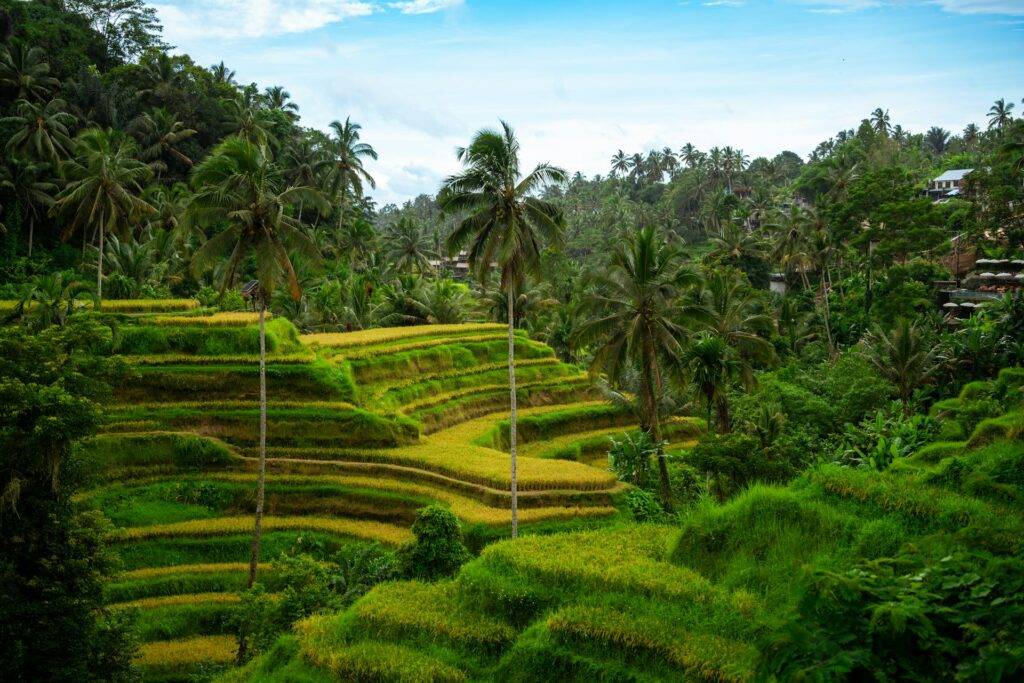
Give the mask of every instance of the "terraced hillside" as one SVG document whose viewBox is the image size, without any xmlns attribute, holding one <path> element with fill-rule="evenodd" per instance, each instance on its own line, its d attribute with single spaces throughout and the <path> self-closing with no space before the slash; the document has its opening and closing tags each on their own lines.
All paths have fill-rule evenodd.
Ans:
<svg viewBox="0 0 1024 683">
<path fill-rule="evenodd" d="M 452 580 L 433 584 L 406 582 L 380 585 L 342 614 L 315 617 L 302 622 L 295 635 L 281 638 L 274 651 L 229 677 L 235 681 L 327 681 L 600 680 L 604 681 L 679 680 L 747 681 L 755 678 L 766 636 L 787 620 L 810 579 L 808 569 L 843 572 L 862 563 L 908 551 L 937 566 L 956 552 L 974 552 L 993 561 L 1021 554 L 1024 545 L 1024 414 L 1015 412 L 981 422 L 964 441 L 935 444 L 881 472 L 828 465 L 815 468 L 787 487 L 756 486 L 726 504 L 706 504 L 692 511 L 680 527 L 623 524 L 612 528 L 530 537 L 490 545 Z M 1006 370 L 992 387 L 1019 400 L 1024 371 Z M 944 406 L 947 434 L 958 430 L 953 402 Z M 968 577 L 948 590 L 984 596 Z M 893 609 L 894 628 L 913 618 Z M 906 577 L 907 586 L 920 582 L 923 575 Z M 852 578 L 836 590 L 852 591 Z M 978 627 L 967 625 L 963 638 Z"/>
<path fill-rule="evenodd" d="M 418 509 L 435 501 L 449 507 L 462 521 L 471 545 L 478 547 L 506 532 L 509 502 L 508 457 L 501 451 L 508 429 L 502 410 L 507 401 L 506 328 L 487 324 L 394 328 L 344 334 L 299 335 L 287 320 L 268 321 L 268 468 L 263 558 L 268 562 L 293 545 L 298 536 L 329 548 L 368 541 L 397 546 L 410 539 L 409 527 Z M 132 367 L 131 379 L 115 389 L 102 433 L 86 446 L 98 484 L 82 498 L 102 509 L 114 523 L 126 572 L 107 588 L 111 605 L 140 610 L 141 663 L 151 678 L 177 678 L 231 660 L 235 647 L 229 621 L 244 581 L 255 489 L 255 457 L 258 440 L 258 333 L 255 313 L 212 313 L 194 308 L 175 312 L 116 314 L 115 347 Z M 586 465 L 607 434 L 631 425 L 632 417 L 601 402 L 581 371 L 559 362 L 548 347 L 522 336 L 517 339 L 519 391 L 526 454 L 519 462 L 520 518 L 524 531 L 596 527 L 616 520 L 621 487 L 605 468 Z M 701 428 L 696 420 L 679 420 L 670 428 L 679 440 L 690 439 Z M 275 577 L 266 570 L 261 579 L 273 592 Z"/>
</svg>

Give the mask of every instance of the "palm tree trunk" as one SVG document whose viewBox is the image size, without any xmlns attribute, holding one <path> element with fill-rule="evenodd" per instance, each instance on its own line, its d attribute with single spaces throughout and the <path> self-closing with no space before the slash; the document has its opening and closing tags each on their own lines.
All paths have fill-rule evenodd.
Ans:
<svg viewBox="0 0 1024 683">
<path fill-rule="evenodd" d="M 669 512 L 673 510 L 669 474 L 667 468 L 667 461 L 661 436 L 657 402 L 654 386 L 654 378 L 656 358 L 652 349 L 645 344 L 643 373 L 649 426 L 651 437 L 656 446 L 656 453 L 658 465 L 662 502 L 664 509 Z"/>
<path fill-rule="evenodd" d="M 28 219 L 29 221 L 28 249 L 28 257 L 31 258 L 32 254 L 33 247 L 33 243 L 34 221 L 32 215 L 30 214 Z"/>
<path fill-rule="evenodd" d="M 247 587 L 251 588 L 255 582 L 260 551 L 265 490 L 267 413 L 266 381 L 265 303 L 261 298 L 259 317 L 260 361 L 259 365 L 260 381 L 259 450 L 256 508 Z"/>
<path fill-rule="evenodd" d="M 265 492 L 266 456 L 266 418 L 267 410 L 266 387 L 266 360 L 265 319 L 266 303 L 261 294 L 259 314 L 259 334 L 260 356 L 259 366 L 260 386 L 259 443 L 257 488 L 255 518 L 247 582 L 247 588 L 251 589 L 256 581 L 262 534 L 262 522 Z M 243 624 L 243 632 L 240 636 L 237 657 L 239 664 L 244 661 L 247 649 L 247 639 L 244 633 L 246 626 Z"/>
<path fill-rule="evenodd" d="M 731 418 L 728 400 L 725 396 L 720 396 L 716 401 L 716 420 L 718 423 L 718 430 L 720 434 L 728 434 L 731 430 Z"/>
<path fill-rule="evenodd" d="M 514 352 L 514 294 L 510 290 L 507 294 L 508 322 L 508 368 L 510 391 L 510 430 L 509 434 L 510 452 L 510 482 L 511 504 L 511 538 L 516 538 L 518 534 L 517 502 L 517 403 Z"/>
<path fill-rule="evenodd" d="M 829 353 L 831 357 L 835 357 L 835 346 L 832 335 L 830 324 L 830 316 L 829 295 L 827 279 L 827 270 L 823 269 L 821 277 L 821 285 L 823 312 L 823 316 Z"/>
<path fill-rule="evenodd" d="M 97 301 L 102 301 L 102 286 L 103 268 L 104 246 L 105 225 L 101 223 L 99 230 L 99 245 L 97 269 Z"/>
</svg>

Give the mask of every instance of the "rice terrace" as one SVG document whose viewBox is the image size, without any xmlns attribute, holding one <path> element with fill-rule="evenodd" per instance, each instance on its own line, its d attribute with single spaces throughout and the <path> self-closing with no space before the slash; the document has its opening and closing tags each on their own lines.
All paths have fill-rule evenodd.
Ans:
<svg viewBox="0 0 1024 683">
<path fill-rule="evenodd" d="M 1024 681 L 1024 125 L 1022 7 L 997 0 L 742 0 L 706 3 L 502 0 L 227 0 L 0 0 L 0 672 L 14 683 L 645 682 Z"/>
</svg>

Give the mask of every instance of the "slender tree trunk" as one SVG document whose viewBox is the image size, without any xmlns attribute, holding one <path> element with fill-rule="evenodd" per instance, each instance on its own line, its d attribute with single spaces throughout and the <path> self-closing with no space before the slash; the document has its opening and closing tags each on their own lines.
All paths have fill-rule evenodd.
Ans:
<svg viewBox="0 0 1024 683">
<path fill-rule="evenodd" d="M 259 365 L 260 383 L 259 446 L 257 490 L 255 518 L 247 584 L 248 589 L 252 587 L 255 583 L 260 552 L 265 491 L 267 411 L 266 380 L 265 302 L 261 295 L 259 319 L 260 361 Z"/>
<path fill-rule="evenodd" d="M 101 302 L 102 300 L 102 286 L 103 270 L 104 244 L 105 226 L 101 224 L 99 231 L 99 245 L 97 269 L 97 300 Z"/>
<path fill-rule="evenodd" d="M 28 249 L 28 257 L 31 258 L 33 249 L 33 243 L 34 221 L 32 215 L 30 214 L 28 219 L 29 221 Z"/>
<path fill-rule="evenodd" d="M 730 408 L 728 403 L 728 399 L 724 396 L 720 396 L 716 401 L 716 419 L 718 423 L 718 430 L 720 434 L 728 434 L 731 430 L 731 421 Z"/>
<path fill-rule="evenodd" d="M 509 435 L 510 451 L 510 481 L 511 503 L 511 538 L 516 538 L 518 534 L 517 491 L 517 405 L 514 351 L 515 344 L 514 337 L 514 294 L 510 290 L 507 294 L 508 322 L 508 368 L 510 391 L 510 431 Z"/>
<path fill-rule="evenodd" d="M 260 388 L 259 443 L 257 490 L 255 517 L 247 583 L 247 588 L 251 589 L 256 582 L 262 535 L 262 523 L 265 493 L 266 455 L 266 416 L 267 410 L 266 387 L 266 363 L 265 318 L 266 304 L 261 292 L 259 307 L 259 333 L 260 357 L 259 366 Z M 242 631 L 239 635 L 239 645 L 236 658 L 239 664 L 244 662 L 247 650 L 247 636 L 245 632 L 247 626 L 243 624 Z"/>
<path fill-rule="evenodd" d="M 829 295 L 827 279 L 827 271 L 823 269 L 821 279 L 821 288 L 823 304 L 823 315 L 829 353 L 833 358 L 835 355 L 835 346 L 830 325 L 830 314 Z"/>
<path fill-rule="evenodd" d="M 658 464 L 662 503 L 665 510 L 669 512 L 673 509 L 669 474 L 667 468 L 667 461 L 661 435 L 654 378 L 656 358 L 647 341 L 644 352 L 644 364 L 643 373 L 647 407 L 648 420 L 651 437 L 656 446 L 656 455 Z"/>
</svg>

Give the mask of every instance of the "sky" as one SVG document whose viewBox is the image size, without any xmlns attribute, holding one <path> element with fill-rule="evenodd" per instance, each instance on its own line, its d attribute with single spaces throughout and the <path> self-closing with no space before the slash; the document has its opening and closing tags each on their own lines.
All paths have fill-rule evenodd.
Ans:
<svg viewBox="0 0 1024 683">
<path fill-rule="evenodd" d="M 378 184 L 373 196 L 380 205 L 435 193 L 445 176 L 459 170 L 454 148 L 466 144 L 475 131 L 506 119 L 518 132 L 524 165 L 547 161 L 588 176 L 608 173 L 610 157 L 620 148 L 628 153 L 692 143 L 704 151 L 714 145 L 739 147 L 752 158 L 789 149 L 805 157 L 821 141 L 856 124 L 877 106 L 890 110 L 892 122 L 918 133 L 935 124 L 958 133 L 970 121 L 983 125 L 991 102 L 1002 97 L 1024 109 L 1024 0 L 320 0 L 160 0 L 155 3 L 167 41 L 206 66 L 224 60 L 240 82 L 284 86 L 300 106 L 303 125 L 324 129 L 333 120 L 352 116 L 381 158 L 366 165 Z"/>
</svg>

